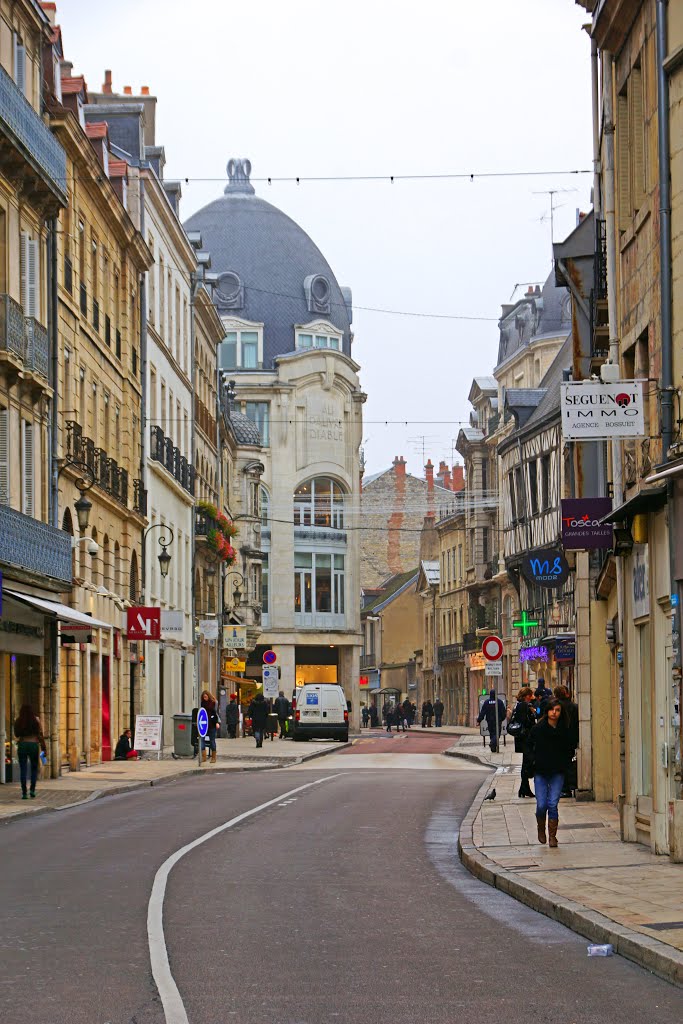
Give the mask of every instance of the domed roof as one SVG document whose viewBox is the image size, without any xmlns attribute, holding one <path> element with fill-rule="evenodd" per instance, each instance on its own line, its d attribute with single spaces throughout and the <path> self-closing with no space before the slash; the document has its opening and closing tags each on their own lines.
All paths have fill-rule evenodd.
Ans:
<svg viewBox="0 0 683 1024">
<path fill-rule="evenodd" d="M 343 336 L 342 348 L 346 355 L 350 355 L 351 294 L 349 289 L 341 289 L 327 261 L 306 232 L 284 213 L 256 195 L 250 180 L 251 166 L 249 161 L 232 159 L 227 165 L 229 182 L 222 197 L 208 204 L 188 219 L 184 225 L 187 232 L 200 232 L 202 250 L 211 254 L 211 273 L 219 276 L 214 298 L 219 315 L 263 323 L 263 367 L 272 369 L 275 356 L 295 350 L 294 326 L 324 320 L 333 324 Z"/>
<path fill-rule="evenodd" d="M 243 444 L 261 446 L 261 441 L 260 432 L 257 426 L 246 416 L 240 412 L 232 409 L 230 413 L 230 419 L 235 437 L 238 443 Z"/>
</svg>

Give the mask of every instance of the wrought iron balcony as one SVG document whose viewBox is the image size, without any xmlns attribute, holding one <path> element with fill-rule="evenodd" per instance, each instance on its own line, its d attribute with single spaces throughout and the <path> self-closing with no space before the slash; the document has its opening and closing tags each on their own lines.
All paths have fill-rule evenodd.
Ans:
<svg viewBox="0 0 683 1024">
<path fill-rule="evenodd" d="M 476 634 L 475 632 L 464 633 L 462 646 L 464 652 L 469 652 L 478 650 L 479 646 Z"/>
<path fill-rule="evenodd" d="M 18 154 L 23 164 L 20 176 L 26 180 L 38 176 L 43 193 L 45 183 L 54 198 L 54 213 L 58 207 L 67 205 L 66 180 L 66 154 L 56 138 L 4 68 L 0 64 L 0 133 L 9 143 L 0 145 L 0 165 L 12 164 L 14 169 L 12 176 L 16 174 L 16 160 Z"/>
<path fill-rule="evenodd" d="M 143 487 L 141 479 L 135 479 L 133 483 L 133 509 L 145 518 L 147 515 L 147 490 Z"/>
<path fill-rule="evenodd" d="M 195 537 L 207 537 L 209 532 L 213 528 L 213 521 L 204 513 L 196 511 L 195 514 Z"/>
<path fill-rule="evenodd" d="M 33 317 L 25 317 L 26 341 L 25 369 L 41 376 L 47 380 L 49 375 L 49 341 L 47 329 Z"/>
<path fill-rule="evenodd" d="M 191 494 L 194 494 L 195 484 L 195 470 L 185 457 L 181 455 L 180 450 L 174 446 L 171 438 L 165 436 L 162 428 L 154 424 L 151 428 L 150 443 L 150 457 L 155 461 L 161 463 L 181 486 Z"/>
<path fill-rule="evenodd" d="M 11 566 L 21 575 L 34 576 L 58 582 L 69 588 L 72 582 L 72 563 L 71 538 L 66 532 L 43 523 L 4 505 L 0 505 L 0 565 Z"/>
<path fill-rule="evenodd" d="M 440 664 L 444 664 L 450 662 L 462 660 L 464 655 L 464 648 L 462 643 L 455 643 L 451 644 L 438 646 L 438 660 Z"/>
<path fill-rule="evenodd" d="M 22 306 L 7 294 L 0 294 L 0 360 L 5 361 L 6 356 L 8 362 L 13 362 L 16 369 L 20 369 L 24 360 L 26 349 L 26 335 L 24 318 Z"/>
<path fill-rule="evenodd" d="M 83 435 L 82 428 L 76 421 L 67 421 L 67 457 L 86 464 L 93 474 L 95 484 L 122 505 L 128 507 L 129 472 L 119 465 L 116 460 L 110 457 L 105 449 L 96 447 L 93 440 Z M 134 482 L 139 486 L 139 480 Z M 135 506 L 136 512 L 140 510 Z"/>
</svg>

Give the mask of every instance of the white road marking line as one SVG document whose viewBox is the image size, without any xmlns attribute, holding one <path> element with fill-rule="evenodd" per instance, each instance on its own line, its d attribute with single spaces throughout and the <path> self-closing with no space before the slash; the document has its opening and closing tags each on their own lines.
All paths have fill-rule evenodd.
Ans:
<svg viewBox="0 0 683 1024">
<path fill-rule="evenodd" d="M 305 790 L 340 777 L 345 773 L 338 773 L 298 787 L 241 814 L 208 832 L 181 848 L 165 860 L 156 873 L 148 906 L 147 929 L 152 973 L 162 1004 L 167 1024 L 189 1024 L 187 1013 L 170 968 L 163 926 L 163 905 L 167 881 L 171 870 L 186 854 L 222 832 L 266 809 Z"/>
</svg>

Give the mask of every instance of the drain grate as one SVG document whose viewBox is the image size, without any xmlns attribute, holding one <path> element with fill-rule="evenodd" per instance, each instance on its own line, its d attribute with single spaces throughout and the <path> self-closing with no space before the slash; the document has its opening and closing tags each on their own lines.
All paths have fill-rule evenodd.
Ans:
<svg viewBox="0 0 683 1024">
<path fill-rule="evenodd" d="M 642 924 L 642 926 L 651 930 L 662 931 L 676 930 L 683 929 L 683 921 L 675 921 L 671 922 L 661 922 L 650 924 Z"/>
</svg>

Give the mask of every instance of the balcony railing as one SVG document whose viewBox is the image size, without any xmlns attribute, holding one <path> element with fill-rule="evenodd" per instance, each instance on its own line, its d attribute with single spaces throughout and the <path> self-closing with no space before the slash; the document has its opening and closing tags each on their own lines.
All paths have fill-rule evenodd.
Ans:
<svg viewBox="0 0 683 1024">
<path fill-rule="evenodd" d="M 144 488 L 140 479 L 135 479 L 133 483 L 133 509 L 145 518 L 147 515 L 147 490 Z"/>
<path fill-rule="evenodd" d="M 202 401 L 195 395 L 195 420 L 196 424 L 205 434 L 210 440 L 214 441 L 216 436 L 216 421 Z"/>
<path fill-rule="evenodd" d="M 454 644 L 443 645 L 438 647 L 438 660 L 440 664 L 444 664 L 450 662 L 462 660 L 464 655 L 464 645 L 461 643 L 452 643 Z"/>
<path fill-rule="evenodd" d="M 86 464 L 93 474 L 94 483 L 123 506 L 128 508 L 129 475 L 127 470 L 120 466 L 115 459 L 110 457 L 105 449 L 96 447 L 93 440 L 83 435 L 82 428 L 76 421 L 67 421 L 67 457 Z M 135 482 L 139 490 L 139 480 Z M 137 512 L 141 510 L 135 506 Z"/>
<path fill-rule="evenodd" d="M 151 427 L 150 446 L 150 458 L 162 464 L 180 485 L 191 494 L 194 494 L 195 486 L 195 470 L 185 457 L 181 455 L 180 450 L 174 446 L 171 438 L 165 436 L 162 428 L 155 424 Z"/>
<path fill-rule="evenodd" d="M 30 165 L 47 185 L 60 205 L 67 206 L 66 179 L 66 154 L 56 138 L 4 68 L 0 64 L 0 133 L 8 138 L 11 145 L 0 146 L 0 153 L 20 153 L 26 163 Z"/>
<path fill-rule="evenodd" d="M 22 306 L 7 294 L 0 294 L 0 352 L 7 352 L 19 360 L 23 360 L 25 355 L 26 341 L 25 323 Z"/>
<path fill-rule="evenodd" d="M 66 532 L 55 528 L 23 514 L 7 506 L 0 505 L 0 563 L 16 567 L 22 571 L 39 577 L 57 581 L 69 588 L 72 582 L 71 539 Z"/>
<path fill-rule="evenodd" d="M 49 374 L 49 341 L 47 329 L 40 324 L 34 317 L 25 317 L 26 335 L 26 345 L 25 368 L 47 379 Z"/>
<path fill-rule="evenodd" d="M 479 646 L 478 640 L 475 632 L 472 632 L 463 634 L 463 652 L 469 652 L 477 650 Z"/>
</svg>

